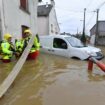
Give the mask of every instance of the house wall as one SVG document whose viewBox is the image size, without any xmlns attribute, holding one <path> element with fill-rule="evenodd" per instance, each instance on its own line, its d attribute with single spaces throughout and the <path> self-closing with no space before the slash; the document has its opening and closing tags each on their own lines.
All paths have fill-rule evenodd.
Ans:
<svg viewBox="0 0 105 105">
<path fill-rule="evenodd" d="M 12 34 L 14 39 L 17 38 L 21 38 L 22 34 L 21 25 L 24 25 L 30 27 L 31 31 L 35 34 L 37 31 L 37 0 L 28 0 L 29 6 L 28 5 L 29 11 L 29 13 L 25 12 L 24 10 L 20 9 L 20 0 L 1 0 L 0 3 L 1 14 L 2 26 L 2 37 L 3 35 L 3 34 L 8 33 Z"/>
<path fill-rule="evenodd" d="M 2 39 L 2 32 L 1 34 L 2 30 L 1 21 L 0 19 L 0 42 Z"/>
<path fill-rule="evenodd" d="M 95 25 L 92 29 L 91 31 L 90 29 L 90 36 L 93 35 L 95 35 L 96 31 L 96 27 Z"/>
<path fill-rule="evenodd" d="M 105 47 L 105 36 L 102 36 L 98 38 L 98 45 L 104 45 Z"/>
<path fill-rule="evenodd" d="M 4 21 L 3 17 L 3 13 L 2 4 L 2 0 L 0 0 L 0 40 L 1 42 L 3 35 L 2 37 L 3 33 L 3 21 L 4 23 L 3 19 Z"/>
<path fill-rule="evenodd" d="M 105 22 L 99 22 L 99 36 L 105 36 Z"/>
<path fill-rule="evenodd" d="M 90 43 L 93 47 L 95 43 L 95 35 L 92 35 L 90 39 Z"/>
<path fill-rule="evenodd" d="M 38 17 L 38 34 L 41 35 L 49 35 L 49 26 L 48 17 L 42 16 L 40 17 Z"/>
<path fill-rule="evenodd" d="M 60 32 L 59 26 L 58 23 L 56 14 L 55 9 L 54 7 L 53 7 L 49 15 L 49 34 L 51 35 L 55 34 L 59 34 Z M 53 29 L 52 26 L 51 25 L 53 25 Z"/>
<path fill-rule="evenodd" d="M 105 21 L 99 21 L 99 23 L 98 23 L 98 33 L 100 34 L 98 35 L 97 45 L 105 45 Z M 93 44 L 94 43 L 95 37 L 93 35 L 95 35 L 96 32 L 96 25 L 91 29 L 90 34 L 91 35 L 91 39 L 93 39 L 93 37 L 94 37 L 94 40 L 91 40 Z"/>
<path fill-rule="evenodd" d="M 38 19 L 38 33 L 41 35 L 48 35 L 59 34 L 60 33 L 60 29 L 58 23 L 56 14 L 54 5 L 52 3 L 53 6 L 48 16 L 39 16 Z"/>
<path fill-rule="evenodd" d="M 105 22 L 101 21 L 103 22 L 100 21 L 98 24 L 98 28 L 99 36 L 105 36 Z M 96 32 L 96 24 L 90 31 L 90 35 L 94 35 Z"/>
</svg>

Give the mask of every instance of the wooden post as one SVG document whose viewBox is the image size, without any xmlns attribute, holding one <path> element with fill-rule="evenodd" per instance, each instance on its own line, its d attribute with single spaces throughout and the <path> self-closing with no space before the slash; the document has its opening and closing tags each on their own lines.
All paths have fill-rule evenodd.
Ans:
<svg viewBox="0 0 105 105">
<path fill-rule="evenodd" d="M 88 65 L 88 71 L 91 72 L 92 72 L 93 68 L 93 61 L 90 59 L 89 58 Z"/>
</svg>

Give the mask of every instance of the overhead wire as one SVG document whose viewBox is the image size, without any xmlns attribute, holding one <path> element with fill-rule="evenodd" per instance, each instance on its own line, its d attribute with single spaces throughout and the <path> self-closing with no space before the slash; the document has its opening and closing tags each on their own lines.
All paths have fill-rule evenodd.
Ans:
<svg viewBox="0 0 105 105">
<path fill-rule="evenodd" d="M 105 3 L 105 1 L 102 3 L 93 11 L 91 12 L 94 12 L 86 24 L 86 28 L 88 26 L 94 17 L 95 13 L 97 10 L 98 9 L 100 9 Z M 89 8 L 89 7 L 88 6 L 88 8 Z"/>
<path fill-rule="evenodd" d="M 86 22 L 86 27 L 87 27 L 94 17 L 95 13 L 95 11 L 89 19 L 87 23 Z"/>
<path fill-rule="evenodd" d="M 55 8 L 62 9 L 64 11 L 66 11 L 72 13 L 70 12 L 75 13 L 83 13 L 83 11 L 71 10 L 70 10 L 63 8 L 56 6 L 55 7 Z"/>
<path fill-rule="evenodd" d="M 95 0 L 90 0 L 90 1 L 86 7 L 88 9 Z"/>
<path fill-rule="evenodd" d="M 93 19 L 95 15 L 95 13 L 96 10 L 101 8 L 105 3 L 105 1 L 103 2 L 93 11 L 89 11 L 90 6 L 92 5 L 95 0 L 90 0 L 86 7 L 86 8 L 89 10 L 85 12 L 88 13 L 92 13 L 92 14 L 92 16 L 91 16 L 86 24 L 86 28 L 88 26 Z M 79 14 L 83 13 L 84 11 L 73 10 L 69 10 L 69 9 L 62 7 L 64 8 L 56 6 L 54 7 L 57 9 L 59 9 L 67 12 L 71 14 L 71 13 L 76 14 L 78 13 Z M 93 13 L 91 12 L 95 12 Z"/>
<path fill-rule="evenodd" d="M 86 28 L 92 20 L 95 14 L 95 11 L 89 19 L 87 23 L 86 24 Z M 91 8 L 90 7 L 95 0 L 91 1 L 91 0 L 90 1 L 88 4 L 86 8 L 89 9 L 87 8 Z M 93 12 L 92 10 L 91 13 Z"/>
<path fill-rule="evenodd" d="M 105 3 L 105 1 L 99 5 L 97 9 L 100 9 Z"/>
<path fill-rule="evenodd" d="M 67 12 L 71 14 L 72 13 L 77 13 L 75 14 L 79 13 L 83 13 L 84 11 L 71 10 L 66 9 L 56 6 L 55 5 L 56 8 Z M 90 20 L 93 18 L 93 14 L 92 16 L 89 20 L 87 24 L 88 25 Z M 91 11 L 87 11 L 87 13 L 93 13 Z M 87 5 L 89 5 L 93 2 L 89 2 L 89 4 Z M 81 25 L 82 25 L 82 24 L 81 23 Z"/>
</svg>

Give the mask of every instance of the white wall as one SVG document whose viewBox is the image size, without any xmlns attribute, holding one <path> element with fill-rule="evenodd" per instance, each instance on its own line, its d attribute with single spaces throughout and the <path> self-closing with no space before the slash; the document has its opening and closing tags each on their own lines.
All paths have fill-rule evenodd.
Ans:
<svg viewBox="0 0 105 105">
<path fill-rule="evenodd" d="M 59 35 L 60 31 L 60 29 L 59 28 L 57 19 L 56 14 L 54 6 L 50 12 L 49 16 L 46 17 L 42 16 L 38 17 L 38 31 L 39 35 L 51 35 L 56 34 L 57 31 Z M 52 30 L 51 27 L 51 23 L 53 26 L 53 33 L 50 31 Z"/>
<path fill-rule="evenodd" d="M 4 32 L 3 34 L 4 30 L 4 24 L 3 11 L 2 4 L 2 0 L 0 0 L 0 32 L 1 30 L 0 34 L 1 32 L 0 36 L 1 40 L 0 38 L 1 41 L 3 37 Z"/>
<path fill-rule="evenodd" d="M 57 31 L 59 35 L 60 31 L 58 24 L 56 13 L 55 8 L 53 7 L 49 15 L 49 34 L 57 34 L 56 33 Z M 53 33 L 51 31 L 51 23 L 53 26 Z"/>
<path fill-rule="evenodd" d="M 45 16 L 41 17 L 43 16 L 39 17 L 38 18 L 38 34 L 41 35 L 48 35 L 49 33 L 49 27 L 48 29 L 49 23 L 48 25 L 49 21 L 48 23 L 48 17 L 43 17 Z"/>
<path fill-rule="evenodd" d="M 2 33 L 2 28 L 1 24 L 2 24 L 0 20 L 0 42 L 2 39 L 2 34 L 1 31 Z"/>
<path fill-rule="evenodd" d="M 37 32 L 37 0 L 28 0 L 29 2 L 29 10 L 30 14 L 27 13 L 21 9 L 20 8 L 20 0 L 2 0 L 2 2 L 0 0 L 0 3 L 3 3 L 0 5 L 1 6 L 0 9 L 2 9 L 2 17 L 1 15 L 2 21 L 2 28 L 3 34 L 8 33 L 12 34 L 14 38 L 21 38 L 22 35 L 20 34 L 22 33 L 21 30 L 21 25 L 24 25 L 29 26 L 34 34 Z"/>
<path fill-rule="evenodd" d="M 95 35 L 91 35 L 90 42 L 90 44 L 94 46 L 95 42 Z"/>
</svg>

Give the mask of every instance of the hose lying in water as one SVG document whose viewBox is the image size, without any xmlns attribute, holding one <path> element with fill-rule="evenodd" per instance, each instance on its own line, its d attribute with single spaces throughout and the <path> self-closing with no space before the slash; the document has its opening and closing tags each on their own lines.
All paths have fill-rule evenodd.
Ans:
<svg viewBox="0 0 105 105">
<path fill-rule="evenodd" d="M 8 76 L 3 82 L 0 86 L 0 98 L 2 98 L 2 97 L 6 92 L 14 81 L 17 76 L 19 73 L 23 65 L 24 64 L 27 57 L 33 44 L 34 40 L 34 36 L 35 38 L 34 34 L 29 41 L 29 42 L 23 53 L 14 67 Z"/>
</svg>

